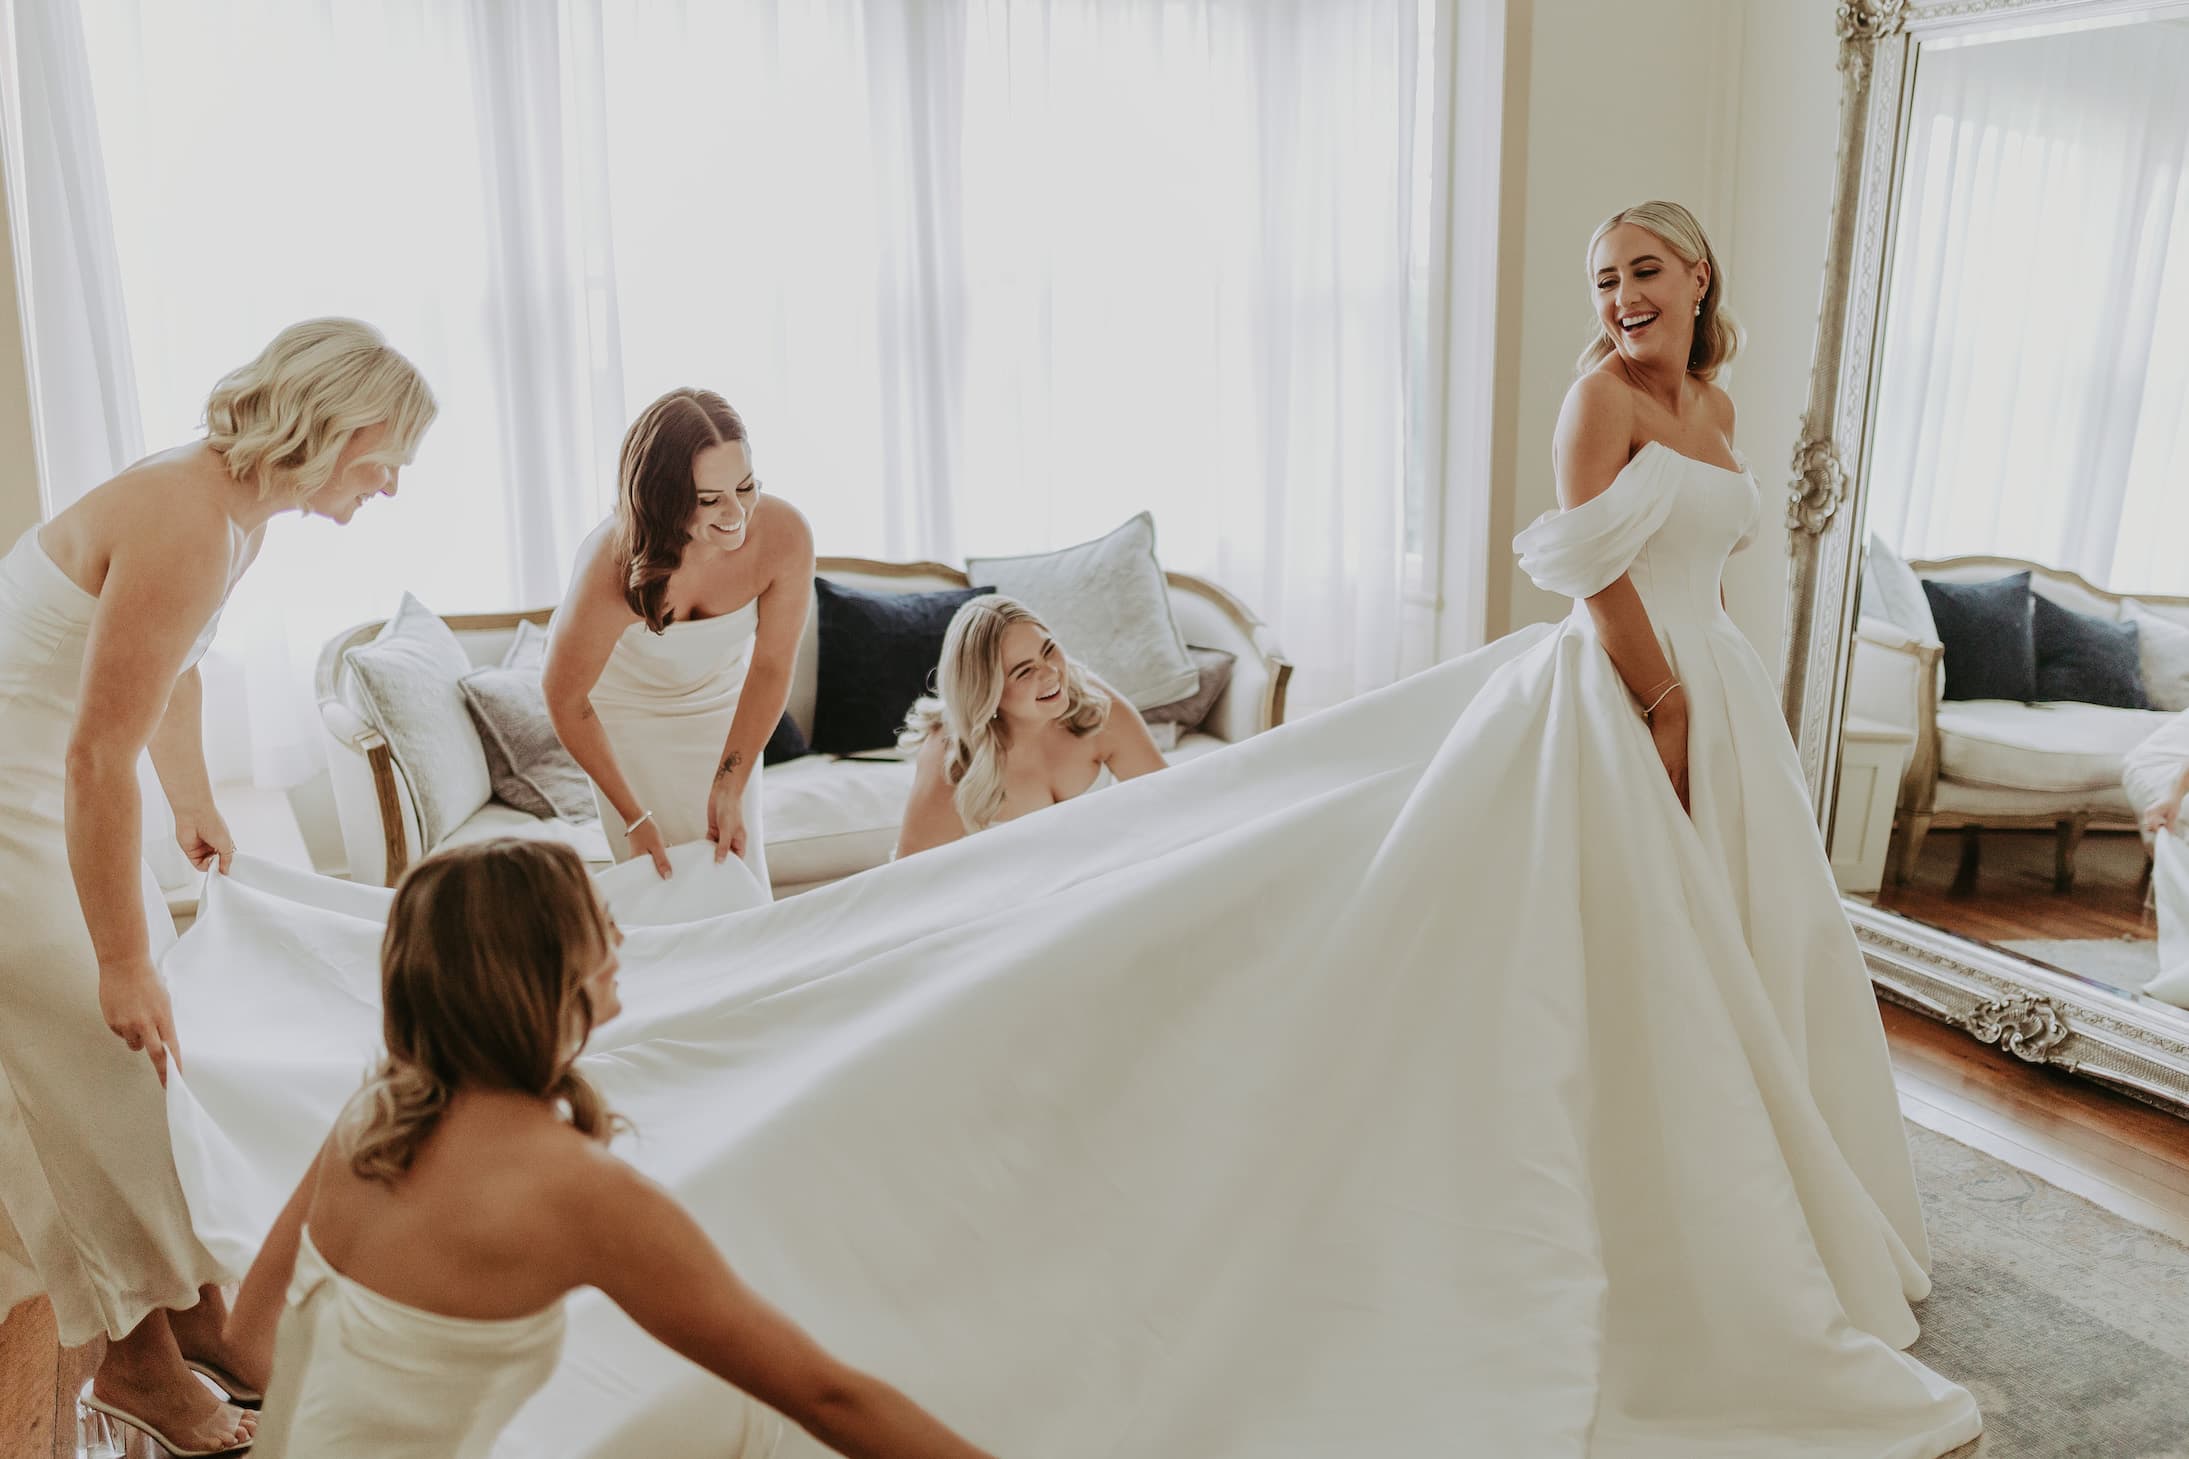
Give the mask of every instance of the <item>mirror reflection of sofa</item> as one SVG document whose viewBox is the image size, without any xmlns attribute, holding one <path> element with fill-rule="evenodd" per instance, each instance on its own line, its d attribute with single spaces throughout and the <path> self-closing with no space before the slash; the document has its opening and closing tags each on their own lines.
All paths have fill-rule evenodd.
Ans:
<svg viewBox="0 0 2189 1459">
<path fill-rule="evenodd" d="M 2135 814 L 2121 783 L 2128 753 L 2189 706 L 2189 598 L 2117 594 L 2066 571 L 2018 559 L 1982 555 L 1906 562 L 1874 535 L 1868 547 L 1849 689 L 1848 713 L 1911 731 L 1914 747 L 1900 787 L 1890 864 L 1892 881 L 1908 882 L 1928 834 L 1944 829 L 2053 829 L 2057 836 L 2055 887 L 2072 888 L 2076 849 L 2088 829 L 2134 830 Z M 2016 688 L 2025 633 L 2031 674 L 2027 689 Z M 2022 580 L 2023 624 L 2013 620 L 2017 578 Z M 1973 839 L 1964 855 L 1964 875 L 1975 874 Z"/>
<path fill-rule="evenodd" d="M 359 682 L 354 652 L 388 640 L 389 619 L 362 624 L 331 639 L 320 655 L 315 687 L 329 742 L 330 772 L 352 881 L 391 885 L 410 863 L 441 846 L 507 834 L 565 839 L 594 863 L 609 856 L 584 783 L 544 788 L 550 804 L 525 810 L 496 794 L 503 782 L 470 777 L 454 790 L 419 782 L 444 779 L 441 767 L 484 755 L 477 726 L 467 722 L 463 681 L 482 682 L 514 655 L 535 666 L 550 607 L 511 613 L 431 616 L 420 639 L 414 710 L 374 701 Z M 872 757 L 806 753 L 762 769 L 763 820 L 771 873 L 778 897 L 822 885 L 887 861 L 911 786 L 912 765 L 878 745 Z M 1179 730 L 1165 754 L 1175 764 L 1282 723 L 1291 667 L 1253 612 L 1224 589 L 1188 574 L 1162 573 L 1171 618 L 1196 662 L 1229 656 L 1226 681 L 1203 717 Z M 824 557 L 816 574 L 853 593 L 916 594 L 967 588 L 966 574 L 944 565 Z M 797 731 L 779 730 L 777 740 L 814 737 L 820 671 L 821 613 L 815 608 L 801 641 L 785 718 Z M 420 734 L 417 723 L 388 724 L 391 711 L 415 722 L 438 717 L 438 731 Z M 400 756 L 394 743 L 406 739 L 419 748 Z M 408 599 L 403 612 L 423 613 L 423 607 Z"/>
</svg>

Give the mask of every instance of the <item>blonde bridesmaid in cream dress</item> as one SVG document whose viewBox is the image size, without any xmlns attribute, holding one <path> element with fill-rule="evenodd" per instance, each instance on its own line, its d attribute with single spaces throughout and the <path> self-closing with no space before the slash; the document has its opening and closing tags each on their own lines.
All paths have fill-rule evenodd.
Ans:
<svg viewBox="0 0 2189 1459">
<path fill-rule="evenodd" d="M 667 848 L 704 839 L 715 843 L 717 858 L 740 855 L 765 889 L 768 884 L 760 806 L 761 753 L 782 714 L 812 589 L 813 557 L 810 529 L 795 507 L 761 495 L 741 418 L 718 394 L 688 388 L 671 391 L 650 405 L 630 427 L 621 450 L 617 512 L 582 545 L 568 595 L 552 625 L 543 685 L 557 734 L 593 781 L 606 835 L 616 861 L 647 854 L 662 877 L 671 875 Z"/>
<path fill-rule="evenodd" d="M 22 537 L 0 563 L 0 949 L 0 1309 L 41 1294 L 50 1299 L 64 1346 L 108 1340 L 88 1405 L 145 1430 L 177 1454 L 225 1452 L 249 1442 L 253 1420 L 197 1383 L 190 1367 L 225 1380 L 231 1369 L 219 1283 L 233 1276 L 198 1239 L 175 1171 L 162 1086 L 184 1058 L 155 956 L 174 937 L 164 903 L 141 859 L 138 761 L 148 750 L 193 864 L 225 870 L 235 845 L 212 799 L 201 742 L 198 664 L 227 596 L 258 551 L 267 519 L 292 508 L 344 523 L 371 497 L 389 493 L 436 409 L 424 381 L 371 327 L 346 319 L 296 324 L 217 386 L 206 406 L 207 437 L 142 460 Z M 256 1394 L 228 1379 L 230 1398 L 255 1404 Z"/>
</svg>

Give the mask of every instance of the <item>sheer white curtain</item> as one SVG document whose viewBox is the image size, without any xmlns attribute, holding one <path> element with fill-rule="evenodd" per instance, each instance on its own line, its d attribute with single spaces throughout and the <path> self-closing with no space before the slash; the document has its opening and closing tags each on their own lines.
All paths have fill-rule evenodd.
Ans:
<svg viewBox="0 0 2189 1459">
<path fill-rule="evenodd" d="M 1167 565 L 1216 577 L 1264 613 L 1298 663 L 1297 701 L 1324 703 L 1399 675 L 1406 516 L 1424 388 L 1429 108 L 1418 104 L 1431 0 L 1012 0 L 499 4 L 490 0 L 84 1 L 74 52 L 42 0 L 14 0 L 20 66 L 8 109 L 31 202 L 18 245 L 74 258 L 78 272 L 29 270 L 34 295 L 111 301 L 104 327 L 74 330 L 106 351 L 67 410 L 40 410 L 43 440 L 76 440 L 96 416 L 157 445 L 191 436 L 208 386 L 294 318 L 340 312 L 373 320 L 428 373 L 444 406 L 397 503 L 370 508 L 347 530 L 285 517 L 225 617 L 214 673 L 243 683 L 249 716 L 215 736 L 223 767 L 277 785 L 309 775 L 319 750 L 308 668 L 321 642 L 346 623 L 387 614 L 403 589 L 451 613 L 553 602 L 580 535 L 608 509 L 622 424 L 663 388 L 693 382 L 723 391 L 748 418 L 762 480 L 811 516 L 822 552 L 939 558 L 1063 546 L 1152 508 Z M 96 463 L 60 474 L 48 455 L 53 508 L 105 474 Z M 111 223 L 82 202 L 103 187 Z"/>
<path fill-rule="evenodd" d="M 1329 702 L 1402 673 L 1399 638 L 1410 421 L 1421 407 L 1428 138 L 1415 101 L 1422 46 L 1418 0 L 1240 5 L 1233 0 L 1063 0 L 911 6 L 876 0 L 831 6 L 652 5 L 610 11 L 605 50 L 618 297 L 631 408 L 680 379 L 716 381 L 753 424 L 759 475 L 811 514 L 825 551 L 942 558 L 1039 549 L 1099 535 L 1141 508 L 1153 510 L 1166 563 L 1222 580 L 1270 618 L 1298 662 L 1301 703 Z"/>
<path fill-rule="evenodd" d="M 2160 22 L 1955 49 L 1927 56 L 1917 84 L 1872 454 L 1870 523 L 1909 556 L 1991 553 L 2045 561 L 2120 590 L 2189 593 L 2189 425 L 2189 270 L 2189 26 Z"/>
</svg>

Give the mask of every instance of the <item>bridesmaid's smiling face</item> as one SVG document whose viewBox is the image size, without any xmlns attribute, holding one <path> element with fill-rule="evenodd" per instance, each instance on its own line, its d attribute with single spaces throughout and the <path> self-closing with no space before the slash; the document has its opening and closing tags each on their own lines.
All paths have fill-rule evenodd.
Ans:
<svg viewBox="0 0 2189 1459">
<path fill-rule="evenodd" d="M 1636 364 L 1685 369 L 1694 337 L 1695 309 L 1707 285 L 1709 268 L 1701 262 L 1687 262 L 1664 240 L 1634 224 L 1625 222 L 1609 230 L 1597 243 L 1589 259 L 1596 312 L 1601 327 L 1622 358 Z"/>
<path fill-rule="evenodd" d="M 1063 652 L 1046 630 L 1034 624 L 1022 622 L 1011 625 L 1000 638 L 999 653 L 1003 686 L 999 711 L 1005 719 L 1025 722 L 1058 718 L 1066 708 Z"/>
<path fill-rule="evenodd" d="M 690 539 L 694 544 L 729 553 L 742 547 L 747 539 L 750 517 L 757 502 L 759 487 L 753 472 L 746 441 L 728 441 L 706 447 L 694 455 L 691 466 L 697 506 L 689 530 Z"/>
<path fill-rule="evenodd" d="M 366 501 L 377 495 L 395 495 L 400 468 L 383 460 L 362 459 L 379 449 L 387 434 L 385 422 L 368 425 L 353 432 L 339 454 L 330 480 L 304 499 L 300 509 L 307 514 L 325 517 L 339 524 L 347 524 Z"/>
</svg>

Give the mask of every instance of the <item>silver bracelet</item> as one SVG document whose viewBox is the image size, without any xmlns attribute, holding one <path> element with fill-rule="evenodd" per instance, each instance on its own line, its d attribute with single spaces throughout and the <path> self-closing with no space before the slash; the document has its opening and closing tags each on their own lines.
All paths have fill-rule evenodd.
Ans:
<svg viewBox="0 0 2189 1459">
<path fill-rule="evenodd" d="M 1655 711 L 1671 693 L 1683 687 L 1680 681 L 1674 678 L 1650 704 L 1643 709 L 1642 713 L 1645 720 L 1649 719 Z"/>
<path fill-rule="evenodd" d="M 625 828 L 625 834 L 627 838 L 633 834 L 640 828 L 653 819 L 654 812 L 647 810 Z"/>
</svg>

